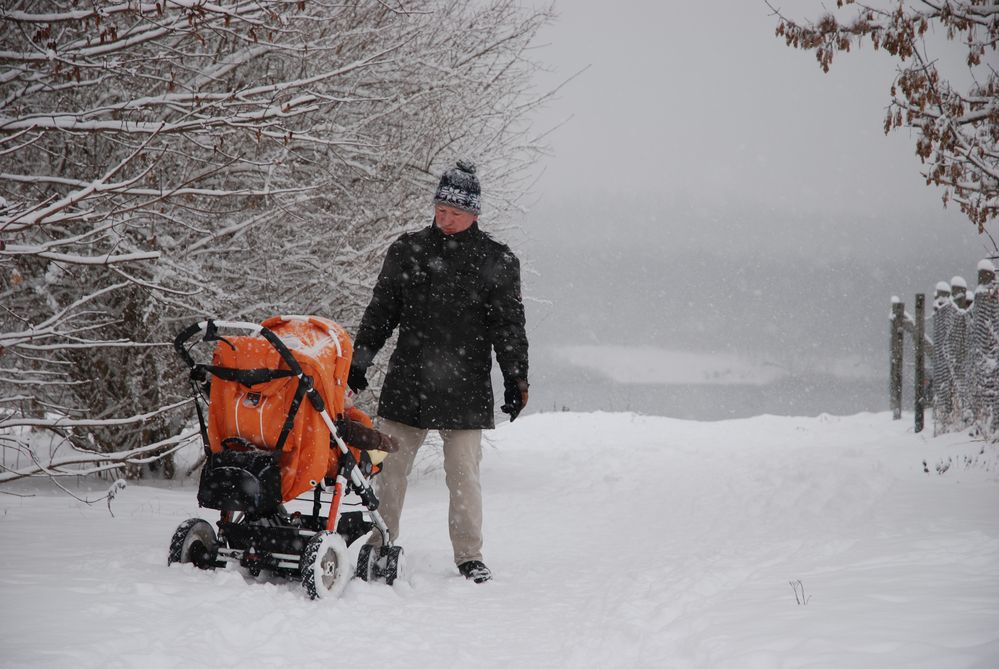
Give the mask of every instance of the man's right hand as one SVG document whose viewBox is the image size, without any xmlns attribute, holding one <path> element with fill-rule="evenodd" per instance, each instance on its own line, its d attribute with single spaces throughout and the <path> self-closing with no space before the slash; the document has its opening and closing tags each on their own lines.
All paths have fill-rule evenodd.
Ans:
<svg viewBox="0 0 999 669">
<path fill-rule="evenodd" d="M 505 391 L 504 395 L 505 403 L 501 407 L 501 411 L 510 415 L 511 424 L 519 415 L 528 402 L 528 384 L 526 380 L 517 380 L 505 382 Z"/>
<path fill-rule="evenodd" d="M 368 382 L 366 378 L 366 369 L 358 366 L 351 365 L 348 375 L 347 384 L 350 389 L 356 394 L 368 388 Z"/>
</svg>

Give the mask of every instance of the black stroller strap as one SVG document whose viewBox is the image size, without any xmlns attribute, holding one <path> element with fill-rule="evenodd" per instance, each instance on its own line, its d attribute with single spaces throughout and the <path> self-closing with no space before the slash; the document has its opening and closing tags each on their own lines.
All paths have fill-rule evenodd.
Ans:
<svg viewBox="0 0 999 669">
<path fill-rule="evenodd" d="M 197 383 L 192 374 L 191 382 L 194 393 L 194 400 L 200 427 L 201 437 L 202 435 L 203 445 L 206 456 L 210 456 L 211 452 L 209 442 L 206 423 L 204 415 L 199 398 L 200 394 Z"/>
<path fill-rule="evenodd" d="M 286 441 L 290 433 L 294 426 L 294 421 L 302 401 L 306 394 L 312 386 L 310 377 L 303 375 L 300 379 L 295 394 L 291 403 L 287 417 L 275 446 L 275 451 L 281 452 Z"/>
<path fill-rule="evenodd" d="M 248 387 L 277 379 L 290 377 L 296 375 L 291 370 L 271 369 L 267 368 L 249 369 L 240 369 L 207 365 L 196 365 L 195 369 L 209 372 L 214 376 L 226 381 L 238 382 Z"/>
</svg>

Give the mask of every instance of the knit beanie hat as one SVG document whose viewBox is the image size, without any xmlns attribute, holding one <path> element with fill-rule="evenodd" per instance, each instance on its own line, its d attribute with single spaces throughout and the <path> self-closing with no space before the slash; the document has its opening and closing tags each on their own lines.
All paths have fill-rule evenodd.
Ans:
<svg viewBox="0 0 999 669">
<path fill-rule="evenodd" d="M 434 200 L 435 204 L 441 204 L 476 214 L 480 214 L 480 183 L 475 173 L 477 169 L 473 163 L 462 160 L 458 160 L 455 167 L 448 169 L 442 176 L 435 194 Z"/>
</svg>

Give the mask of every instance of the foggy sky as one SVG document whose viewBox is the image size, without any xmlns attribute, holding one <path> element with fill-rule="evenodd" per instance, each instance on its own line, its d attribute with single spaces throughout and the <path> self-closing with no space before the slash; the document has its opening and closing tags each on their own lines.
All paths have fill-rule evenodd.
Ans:
<svg viewBox="0 0 999 669">
<path fill-rule="evenodd" d="M 555 395 L 566 395 L 565 370 L 552 367 L 551 348 L 570 343 L 627 343 L 683 350 L 724 350 L 777 360 L 789 355 L 815 359 L 858 354 L 876 377 L 882 368 L 889 296 L 931 290 L 935 281 L 963 273 L 972 283 L 975 262 L 986 255 L 986 246 L 956 208 L 942 209 L 940 191 L 925 186 L 910 133 L 905 128 L 884 136 L 882 125 L 896 64 L 889 55 L 866 48 L 836 55 L 830 74 L 823 74 L 812 53 L 790 49 L 774 36 L 776 21 L 764 3 L 753 0 L 719 3 L 629 1 L 609 3 L 590 0 L 559 3 L 557 21 L 542 34 L 536 56 L 552 67 L 537 83 L 548 88 L 586 67 L 536 119 L 540 129 L 566 122 L 549 138 L 553 154 L 543 162 L 533 204 L 514 246 L 525 262 L 533 366 Z M 800 18 L 818 18 L 820 3 L 790 2 L 784 9 Z M 871 392 L 855 409 L 880 409 L 881 395 Z"/>
<path fill-rule="evenodd" d="M 656 194 L 668 202 L 675 198 L 704 198 L 804 210 L 817 208 L 859 213 L 891 206 L 896 213 L 938 209 L 939 195 L 923 185 L 908 130 L 885 136 L 881 127 L 896 63 L 889 55 L 867 48 L 837 55 L 829 74 L 821 72 L 812 53 L 791 49 L 773 35 L 776 21 L 762 0 L 744 0 L 720 3 L 629 1 L 612 3 L 586 0 L 557 4 L 558 20 L 540 36 L 537 56 L 554 70 L 539 80 L 539 86 L 559 82 L 582 68 L 589 68 L 566 86 L 538 120 L 541 127 L 572 117 L 552 138 L 555 156 L 547 161 L 539 189 L 547 199 L 559 200 L 596 192 L 630 200 Z M 792 2 L 794 16 L 817 18 L 820 2 Z"/>
</svg>

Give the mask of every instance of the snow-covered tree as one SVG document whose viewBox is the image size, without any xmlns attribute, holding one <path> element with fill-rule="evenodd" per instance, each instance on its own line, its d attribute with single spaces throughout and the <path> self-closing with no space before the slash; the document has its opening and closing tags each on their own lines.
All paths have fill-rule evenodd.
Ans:
<svg viewBox="0 0 999 669">
<path fill-rule="evenodd" d="M 797 21 L 774 9 L 779 22 L 775 33 L 791 47 L 814 51 L 821 69 L 828 71 L 836 53 L 848 51 L 866 38 L 875 50 L 883 49 L 900 61 L 898 74 L 891 86 L 891 99 L 884 123 L 885 132 L 904 127 L 915 130 L 917 151 L 927 183 L 943 188 L 944 205 L 953 200 L 982 234 L 988 234 L 987 225 L 999 216 L 999 81 L 997 47 L 999 40 L 999 4 L 994 0 L 892 0 L 870 5 L 850 0 L 836 0 L 837 12 L 827 13 L 813 23 Z M 964 63 L 952 63 L 936 52 L 928 39 L 934 35 L 963 44 Z M 837 15 L 850 10 L 849 19 Z M 967 85 L 956 83 L 966 79 Z"/>
<path fill-rule="evenodd" d="M 123 451 L 146 463 L 150 443 L 170 449 L 191 411 L 169 342 L 182 323 L 207 315 L 256 320 L 275 313 L 321 313 L 351 326 L 357 322 L 385 247 L 402 230 L 425 222 L 435 178 L 457 155 L 474 159 L 490 188 L 487 215 L 500 223 L 512 223 L 531 163 L 544 148 L 530 131 L 529 114 L 547 97 L 530 89 L 536 65 L 527 51 L 538 29 L 552 17 L 548 10 L 526 10 L 510 0 L 483 3 L 358 0 L 118 0 L 82 3 L 75 0 L 13 0 L 0 7 L 0 157 L 0 437 L 5 448 L 28 449 L 19 427 L 55 430 L 96 467 L 124 467 Z"/>
</svg>

